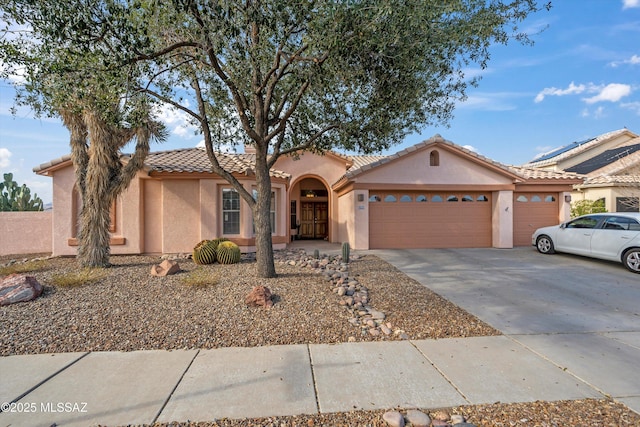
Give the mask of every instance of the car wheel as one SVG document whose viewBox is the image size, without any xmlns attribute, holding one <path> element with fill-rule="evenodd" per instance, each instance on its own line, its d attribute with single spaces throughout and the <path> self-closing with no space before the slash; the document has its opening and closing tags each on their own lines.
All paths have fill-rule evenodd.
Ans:
<svg viewBox="0 0 640 427">
<path fill-rule="evenodd" d="M 623 259 L 623 263 L 628 270 L 635 273 L 640 273 L 640 248 L 633 248 L 624 253 Z"/>
<path fill-rule="evenodd" d="M 538 251 L 543 254 L 551 254 L 555 253 L 554 246 L 553 242 L 552 242 L 551 238 L 545 235 L 544 235 L 537 237 L 536 246 Z"/>
</svg>

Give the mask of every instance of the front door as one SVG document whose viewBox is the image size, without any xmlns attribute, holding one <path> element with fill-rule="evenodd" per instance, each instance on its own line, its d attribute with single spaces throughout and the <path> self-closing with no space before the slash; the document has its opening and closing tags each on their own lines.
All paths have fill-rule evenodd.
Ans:
<svg viewBox="0 0 640 427">
<path fill-rule="evenodd" d="M 324 239 L 328 234 L 328 202 L 302 202 L 301 205 L 300 237 L 308 239 Z"/>
</svg>

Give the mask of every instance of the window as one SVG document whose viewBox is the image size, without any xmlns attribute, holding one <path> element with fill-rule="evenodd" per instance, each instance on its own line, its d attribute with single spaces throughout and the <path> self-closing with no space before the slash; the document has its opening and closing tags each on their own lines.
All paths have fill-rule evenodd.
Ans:
<svg viewBox="0 0 640 427">
<path fill-rule="evenodd" d="M 426 196 L 424 195 L 418 195 L 416 198 L 416 202 L 427 202 L 428 200 Z"/>
<path fill-rule="evenodd" d="M 381 197 L 377 195 L 373 195 L 369 197 L 369 202 L 379 202 L 381 201 Z"/>
<path fill-rule="evenodd" d="M 568 223 L 567 224 L 566 228 L 575 229 L 575 228 L 586 229 L 590 229 L 595 227 L 599 221 L 601 217 L 599 216 L 593 216 L 589 217 L 585 217 L 576 219 Z"/>
<path fill-rule="evenodd" d="M 479 201 L 484 202 L 488 202 L 488 197 L 485 195 L 479 195 L 476 200 Z"/>
<path fill-rule="evenodd" d="M 404 194 L 406 195 L 402 195 L 400 199 L 400 202 L 411 202 L 413 201 L 412 196 Z"/>
<path fill-rule="evenodd" d="M 473 202 L 473 200 L 474 200 L 472 196 L 468 195 L 464 195 L 461 200 L 463 201 L 461 202 Z"/>
<path fill-rule="evenodd" d="M 447 202 L 457 202 L 459 200 L 457 196 L 453 195 L 451 195 L 447 197 Z"/>
<path fill-rule="evenodd" d="M 384 202 L 396 202 L 397 200 L 395 196 L 393 195 L 388 195 L 384 197 Z"/>
<path fill-rule="evenodd" d="M 517 197 L 516 201 L 519 202 L 528 202 L 528 198 L 526 197 L 527 196 L 521 195 Z"/>
<path fill-rule="evenodd" d="M 555 202 L 556 200 L 555 196 L 549 195 L 545 197 L 545 202 Z"/>
<path fill-rule="evenodd" d="M 432 202 L 443 202 L 443 198 L 439 195 L 436 195 L 431 198 Z"/>
<path fill-rule="evenodd" d="M 542 200 L 540 196 L 536 195 L 534 195 L 533 197 L 532 195 L 531 202 L 541 202 Z"/>
<path fill-rule="evenodd" d="M 611 217 L 607 218 L 602 228 L 608 230 L 629 230 L 636 231 L 640 230 L 640 226 L 638 222 L 630 218 L 622 217 Z"/>
<path fill-rule="evenodd" d="M 616 212 L 639 212 L 639 197 L 616 197 Z"/>
<path fill-rule="evenodd" d="M 223 189 L 222 198 L 223 201 L 222 206 L 223 228 L 223 234 L 239 234 L 240 230 L 240 197 L 236 190 L 230 189 Z"/>
<path fill-rule="evenodd" d="M 434 150 L 430 152 L 430 166 L 438 166 L 440 165 L 439 158 L 439 152 L 436 150 Z"/>
</svg>

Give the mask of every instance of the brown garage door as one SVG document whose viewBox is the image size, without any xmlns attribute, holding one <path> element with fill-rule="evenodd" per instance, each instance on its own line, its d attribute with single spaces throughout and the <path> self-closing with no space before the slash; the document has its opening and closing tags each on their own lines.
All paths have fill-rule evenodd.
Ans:
<svg viewBox="0 0 640 427">
<path fill-rule="evenodd" d="M 514 246 L 524 246 L 531 245 L 531 237 L 534 231 L 538 228 L 551 225 L 555 225 L 559 223 L 559 210 L 558 193 L 514 193 Z"/>
<path fill-rule="evenodd" d="M 370 191 L 369 210 L 369 236 L 371 248 L 445 248 L 468 247 L 490 247 L 492 243 L 491 208 L 491 193 L 469 192 L 461 193 L 429 192 L 406 192 Z"/>
</svg>

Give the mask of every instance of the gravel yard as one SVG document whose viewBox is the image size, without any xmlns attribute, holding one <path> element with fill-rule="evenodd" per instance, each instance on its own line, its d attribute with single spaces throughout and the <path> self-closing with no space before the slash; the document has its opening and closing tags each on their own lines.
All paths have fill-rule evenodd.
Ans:
<svg viewBox="0 0 640 427">
<path fill-rule="evenodd" d="M 69 287 L 51 285 L 53 277 L 78 271 L 74 258 L 55 258 L 42 261 L 37 270 L 30 272 L 45 288 L 43 295 L 35 301 L 0 307 L 0 355 L 87 351 L 127 351 L 153 349 L 208 348 L 288 344 L 435 338 L 498 335 L 498 331 L 419 284 L 379 258 L 369 255 L 349 263 L 349 276 L 368 289 L 369 305 L 386 315 L 384 322 L 394 333 L 373 336 L 365 327 L 353 324 L 353 311 L 340 305 L 340 298 L 324 276 L 308 266 L 300 266 L 300 253 L 282 251 L 277 254 L 277 279 L 260 279 L 255 276 L 255 263 L 245 256 L 240 264 L 198 266 L 188 259 L 178 259 L 182 272 L 172 276 L 154 277 L 149 274 L 151 267 L 161 261 L 157 256 L 112 256 L 113 267 L 108 269 L 106 277 L 93 284 Z M 460 414 L 476 426 L 625 426 L 640 425 L 640 416 L 621 404 L 608 400 L 587 399 L 578 401 L 477 405 L 445 409 L 451 414 Z M 383 411 L 355 411 L 346 413 L 236 420 L 218 420 L 207 423 L 183 423 L 170 426 L 387 426 L 382 417 Z M 270 287 L 275 305 L 270 309 L 248 307 L 243 299 L 256 284 Z M 211 279 L 207 285 L 188 285 L 183 282 L 197 269 Z M 5 256 L 0 265 L 7 263 Z"/>
</svg>

